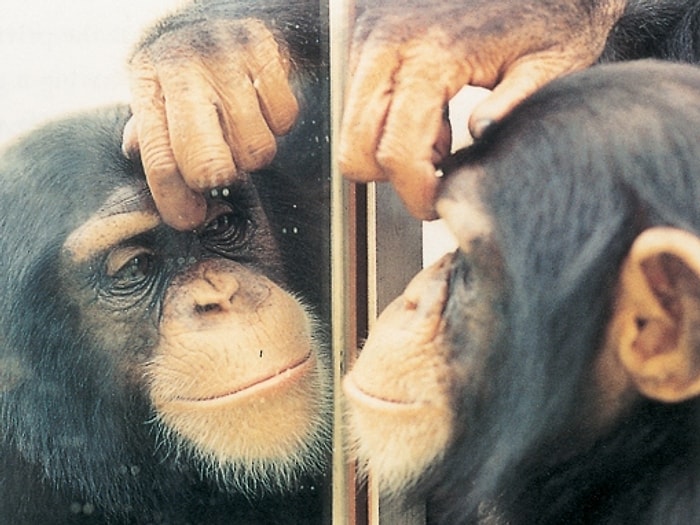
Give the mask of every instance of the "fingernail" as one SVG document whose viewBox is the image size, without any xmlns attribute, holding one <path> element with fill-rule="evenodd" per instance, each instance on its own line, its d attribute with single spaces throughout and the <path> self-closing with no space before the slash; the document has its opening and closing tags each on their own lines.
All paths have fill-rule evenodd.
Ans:
<svg viewBox="0 0 700 525">
<path fill-rule="evenodd" d="M 481 138 L 485 132 L 491 125 L 495 123 L 494 119 L 483 118 L 485 119 L 480 119 L 475 122 L 474 129 L 472 130 L 473 136 L 476 139 Z"/>
</svg>

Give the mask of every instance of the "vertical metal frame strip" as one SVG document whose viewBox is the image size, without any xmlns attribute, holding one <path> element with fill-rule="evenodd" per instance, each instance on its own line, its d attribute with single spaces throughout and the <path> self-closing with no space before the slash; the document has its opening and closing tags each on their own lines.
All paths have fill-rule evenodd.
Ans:
<svg viewBox="0 0 700 525">
<path fill-rule="evenodd" d="M 331 282 L 332 304 L 331 313 L 332 333 L 334 398 L 333 453 L 332 468 L 332 525 L 354 525 L 356 521 L 355 486 L 355 476 L 352 460 L 347 457 L 348 447 L 343 422 L 343 407 L 341 383 L 343 374 L 355 356 L 358 345 L 357 308 L 358 301 L 357 278 L 357 216 L 356 193 L 353 185 L 344 180 L 338 168 L 338 140 L 343 104 L 347 58 L 350 42 L 351 26 L 354 19 L 354 6 L 352 0 L 332 0 L 328 2 L 329 10 L 331 125 Z"/>
</svg>

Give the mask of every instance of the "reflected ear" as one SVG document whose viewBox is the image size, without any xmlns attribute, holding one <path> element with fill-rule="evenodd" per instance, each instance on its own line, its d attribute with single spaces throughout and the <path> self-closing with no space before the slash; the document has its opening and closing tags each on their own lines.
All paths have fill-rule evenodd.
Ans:
<svg viewBox="0 0 700 525">
<path fill-rule="evenodd" d="M 700 394 L 700 237 L 679 229 L 658 227 L 646 230 L 635 240 L 622 268 L 619 281 L 619 291 L 612 318 L 620 360 L 642 395 L 665 402 L 679 402 Z"/>
</svg>

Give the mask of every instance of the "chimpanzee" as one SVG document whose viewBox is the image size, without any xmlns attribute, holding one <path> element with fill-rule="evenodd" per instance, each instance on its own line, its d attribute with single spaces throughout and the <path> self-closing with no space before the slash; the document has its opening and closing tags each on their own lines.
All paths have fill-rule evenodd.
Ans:
<svg viewBox="0 0 700 525">
<path fill-rule="evenodd" d="M 700 514 L 700 275 L 700 71 L 696 67 L 648 60 L 595 67 L 551 82 L 487 131 L 481 140 L 447 159 L 436 207 L 460 243 L 458 250 L 419 274 L 402 295 L 381 315 L 357 362 L 344 382 L 358 453 L 387 494 L 427 494 L 430 523 L 560 524 L 565 523 L 696 523 Z"/>
<path fill-rule="evenodd" d="M 330 371 L 322 326 L 315 307 L 320 271 L 327 271 L 326 238 L 317 235 L 318 194 L 296 194 L 304 188 L 304 173 L 280 171 L 276 162 L 210 194 L 205 224 L 196 230 L 178 231 L 164 225 L 148 190 L 140 164 L 124 158 L 120 143 L 129 112 L 123 106 L 70 117 L 32 132 L 11 145 L 0 155 L 0 201 L 2 228 L 0 239 L 0 460 L 0 522 L 17 524 L 84 523 L 323 523 L 323 487 L 330 437 Z M 292 132 L 288 146 L 280 146 L 280 160 L 297 153 L 300 138 Z M 317 174 L 320 161 L 298 166 Z M 299 127 L 304 139 L 310 130 Z"/>
</svg>

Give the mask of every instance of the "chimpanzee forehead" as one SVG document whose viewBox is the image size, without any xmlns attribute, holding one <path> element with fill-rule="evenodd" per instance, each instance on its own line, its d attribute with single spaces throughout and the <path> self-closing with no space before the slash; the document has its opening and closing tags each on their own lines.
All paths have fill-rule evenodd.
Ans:
<svg viewBox="0 0 700 525">
<path fill-rule="evenodd" d="M 162 221 L 157 212 L 150 194 L 146 188 L 137 185 L 117 188 L 113 193 L 109 195 L 104 204 L 85 222 L 68 235 L 63 247 L 75 263 L 83 262 L 129 238 L 153 229 L 160 225 Z"/>
</svg>

